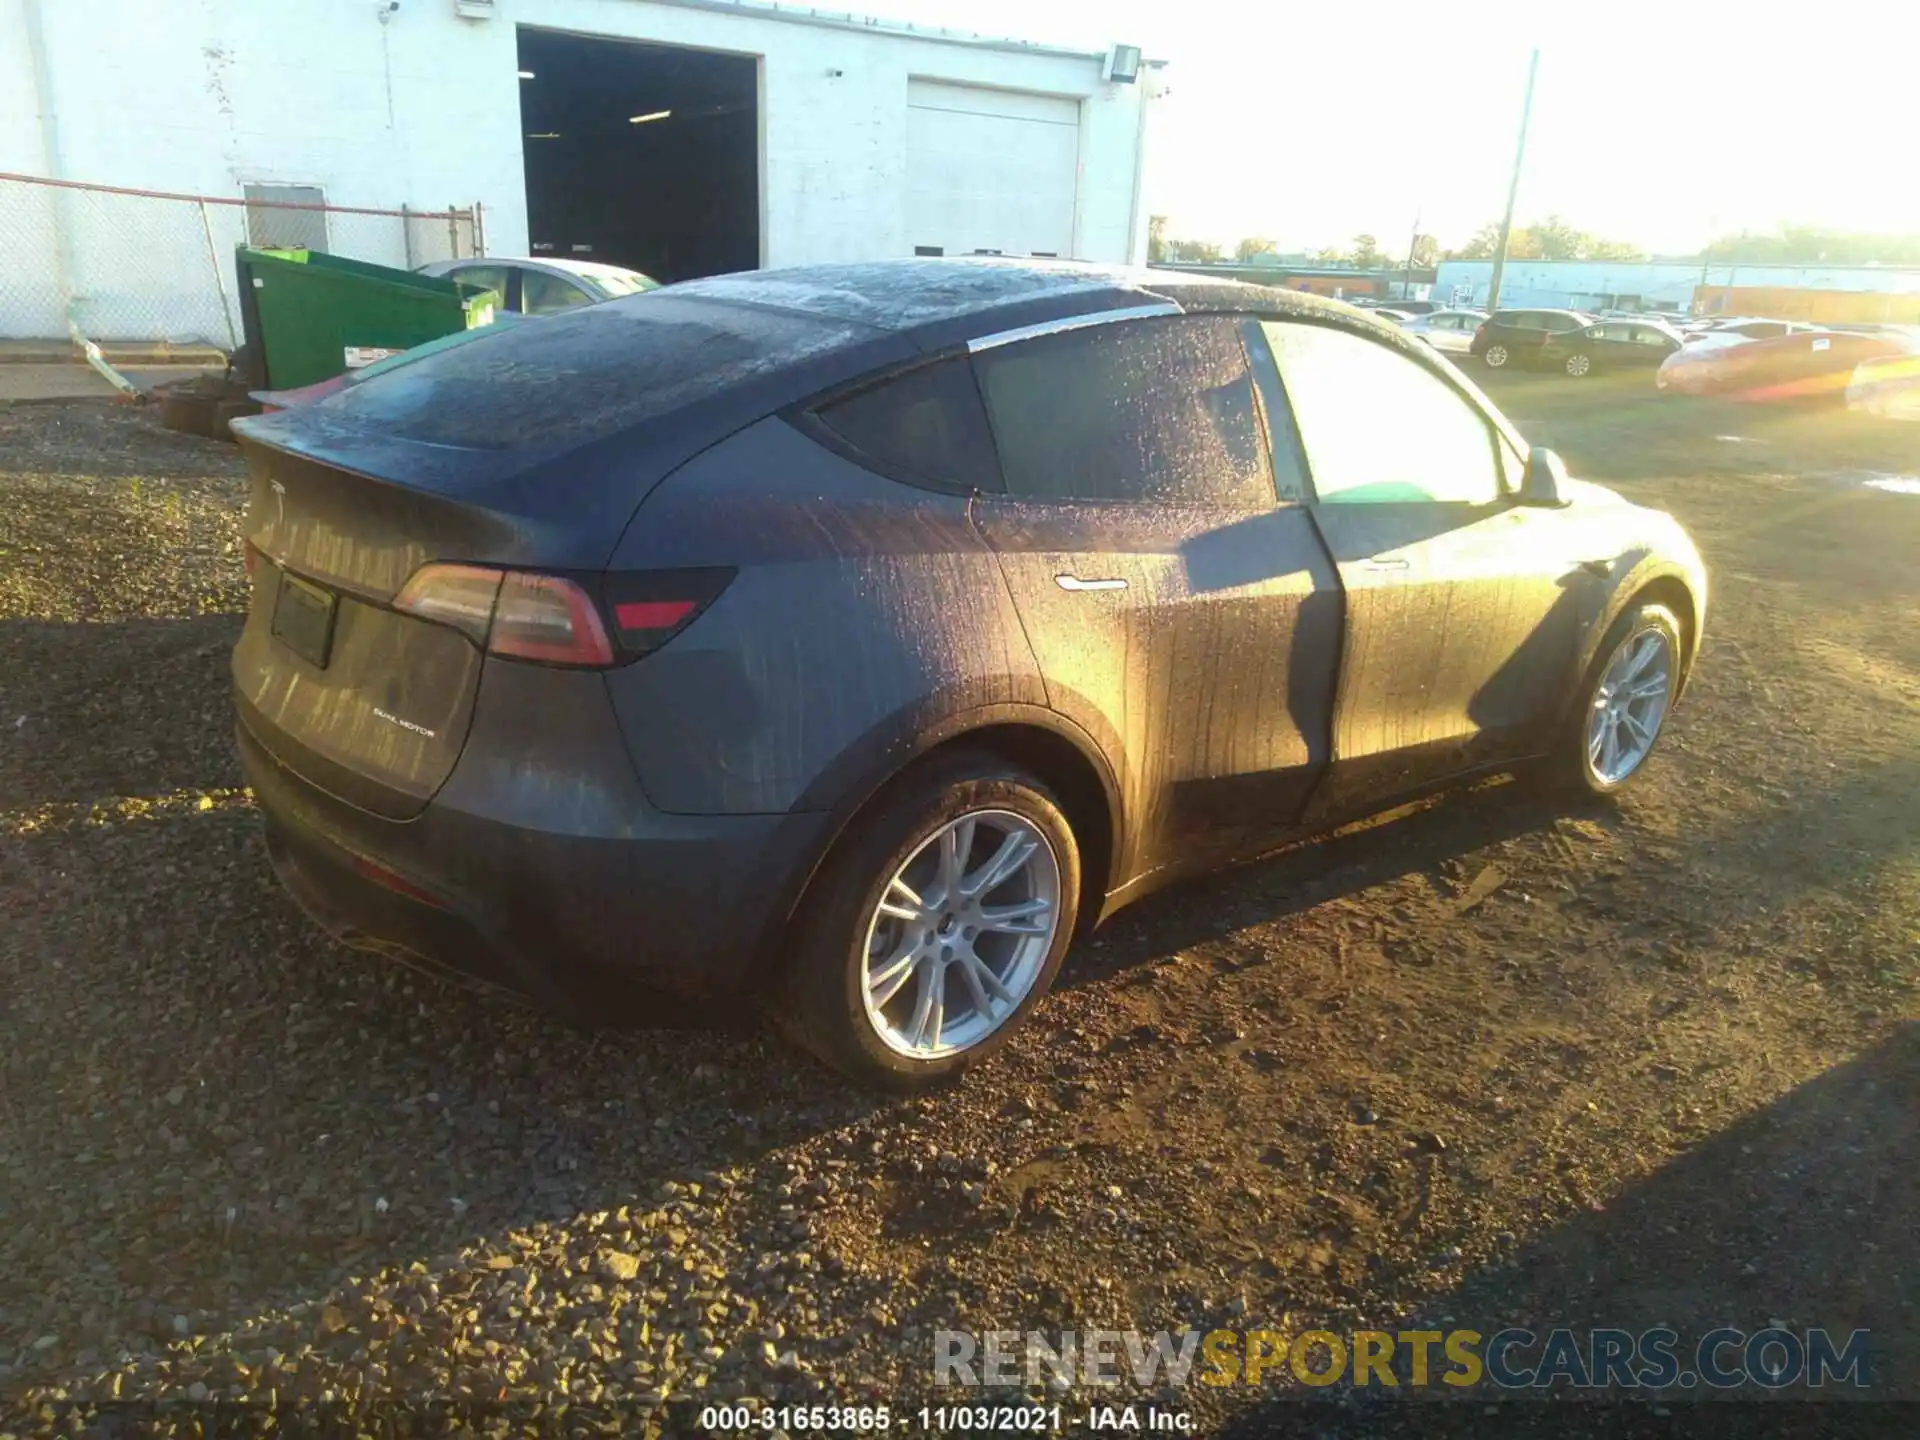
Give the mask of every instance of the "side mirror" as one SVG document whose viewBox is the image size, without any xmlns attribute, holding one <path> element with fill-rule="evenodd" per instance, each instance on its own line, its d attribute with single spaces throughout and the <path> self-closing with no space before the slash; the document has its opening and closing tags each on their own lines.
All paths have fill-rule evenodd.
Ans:
<svg viewBox="0 0 1920 1440">
<path fill-rule="evenodd" d="M 1529 455 L 1519 495 L 1519 502 L 1526 505 L 1553 508 L 1562 507 L 1570 503 L 1565 494 L 1569 476 L 1565 462 L 1554 450 L 1536 446 Z"/>
</svg>

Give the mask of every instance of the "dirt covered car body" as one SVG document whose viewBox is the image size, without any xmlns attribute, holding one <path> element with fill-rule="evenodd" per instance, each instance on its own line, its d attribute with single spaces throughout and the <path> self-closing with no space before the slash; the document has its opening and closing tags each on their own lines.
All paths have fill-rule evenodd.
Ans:
<svg viewBox="0 0 1920 1440">
<path fill-rule="evenodd" d="M 930 1084 L 989 1052 L 1044 993 L 1074 932 L 1156 888 L 1462 777 L 1547 757 L 1599 792 L 1632 777 L 1682 688 L 1705 620 L 1706 572 L 1673 519 L 1569 478 L 1432 349 L 1331 301 L 1153 272 L 932 260 L 763 273 L 699 281 L 514 326 L 242 427 L 254 487 L 247 525 L 254 602 L 233 662 L 240 748 L 287 885 L 344 939 L 450 960 L 587 1016 L 641 991 L 717 1005 L 758 993 L 794 1037 L 844 1070 L 881 1085 Z"/>
</svg>

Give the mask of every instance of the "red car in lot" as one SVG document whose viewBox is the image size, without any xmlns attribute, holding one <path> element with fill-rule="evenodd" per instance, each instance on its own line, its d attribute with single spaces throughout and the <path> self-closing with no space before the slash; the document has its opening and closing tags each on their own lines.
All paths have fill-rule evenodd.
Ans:
<svg viewBox="0 0 1920 1440">
<path fill-rule="evenodd" d="M 1755 401 L 1774 401 L 1843 396 L 1857 366 L 1909 353 L 1913 342 L 1902 336 L 1814 329 L 1712 350 L 1686 347 L 1669 356 L 1656 373 L 1656 384 L 1661 391 L 1692 395 L 1716 395 Z"/>
</svg>

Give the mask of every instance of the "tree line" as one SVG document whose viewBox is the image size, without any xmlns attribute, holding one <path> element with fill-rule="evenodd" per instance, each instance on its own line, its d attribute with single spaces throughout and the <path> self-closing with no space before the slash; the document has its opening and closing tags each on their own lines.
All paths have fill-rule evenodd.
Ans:
<svg viewBox="0 0 1920 1440">
<path fill-rule="evenodd" d="M 1697 259 L 1726 264 L 1920 265 L 1920 235 L 1880 235 L 1836 231 L 1806 226 L 1788 226 L 1773 234 L 1742 234 L 1713 241 Z M 1507 258 L 1517 260 L 1637 262 L 1648 258 L 1646 251 L 1630 242 L 1603 239 L 1572 225 L 1558 215 L 1512 230 Z M 1217 243 L 1176 238 L 1168 234 L 1168 217 L 1156 215 L 1149 220 L 1148 250 L 1150 262 L 1220 263 L 1230 258 L 1243 263 L 1279 253 L 1276 240 L 1262 236 L 1243 237 L 1229 254 Z M 1384 251 L 1375 236 L 1361 233 L 1346 247 L 1326 247 L 1305 252 L 1307 262 L 1317 266 L 1377 270 L 1393 270 L 1409 264 L 1409 251 Z M 1433 235 L 1419 234 L 1411 244 L 1411 264 L 1414 269 L 1430 269 L 1442 259 L 1482 260 L 1494 258 L 1499 242 L 1499 223 L 1489 222 L 1457 248 L 1443 249 Z"/>
</svg>

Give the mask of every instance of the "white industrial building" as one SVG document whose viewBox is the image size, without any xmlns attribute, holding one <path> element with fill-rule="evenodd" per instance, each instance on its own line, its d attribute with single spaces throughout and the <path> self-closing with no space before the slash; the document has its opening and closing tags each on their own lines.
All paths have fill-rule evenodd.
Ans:
<svg viewBox="0 0 1920 1440">
<path fill-rule="evenodd" d="M 1904 294 L 1920 293 L 1920 271 L 1882 266 L 1813 266 L 1722 264 L 1679 259 L 1632 262 L 1508 260 L 1503 274 L 1499 302 L 1504 307 L 1526 306 L 1583 309 L 1689 309 L 1697 288 L 1764 288 Z M 1484 307 L 1490 291 L 1493 263 L 1485 260 L 1444 260 L 1438 266 L 1431 296 L 1450 304 Z"/>
<path fill-rule="evenodd" d="M 716 271 L 873 257 L 991 252 L 1129 262 L 1145 256 L 1141 165 L 1159 67 L 1125 44 L 1079 52 L 748 0 L 198 0 L 0 0 L 0 173 L 189 195 L 385 209 L 480 208 L 487 253 L 575 255 L 680 278 Z M 408 227 L 322 212 L 262 237 L 260 211 L 70 191 L 53 194 L 0 180 L 15 221 L 0 213 L 0 336 L 43 333 L 77 306 L 91 331 L 182 328 L 180 315 L 142 320 L 133 288 L 160 299 L 172 272 L 230 260 L 235 239 L 306 242 L 388 264 L 424 258 Z"/>
</svg>

